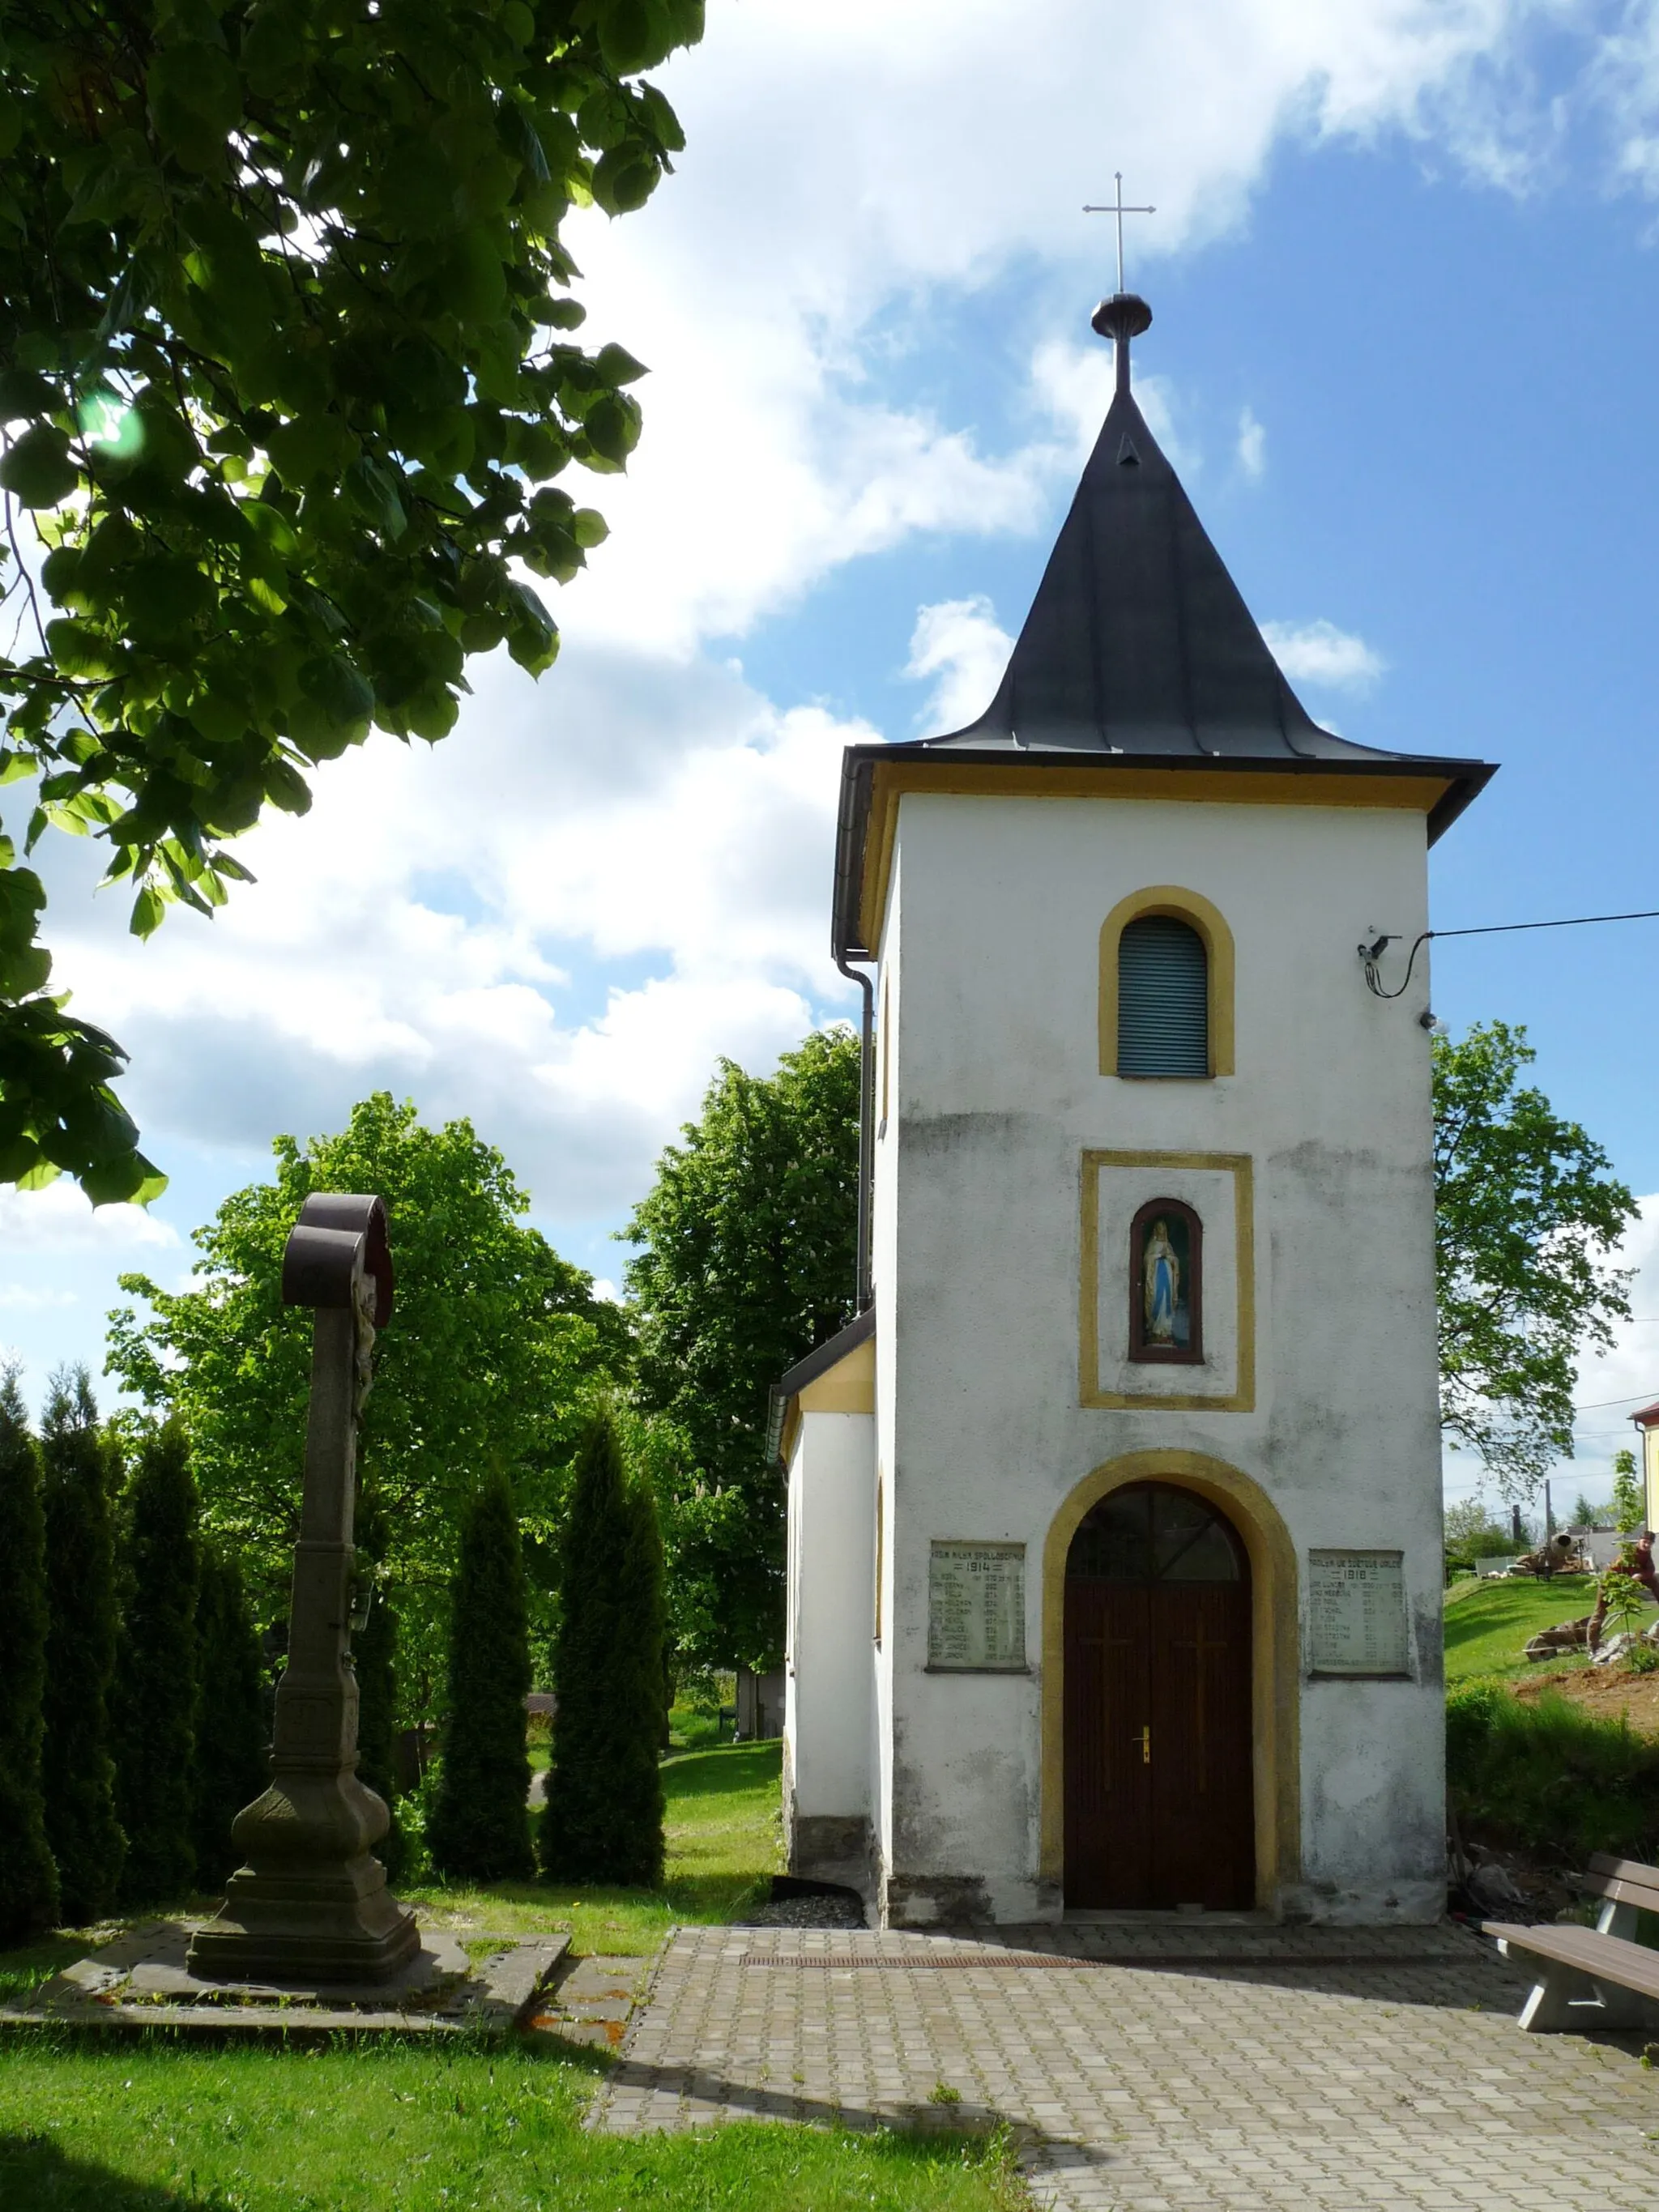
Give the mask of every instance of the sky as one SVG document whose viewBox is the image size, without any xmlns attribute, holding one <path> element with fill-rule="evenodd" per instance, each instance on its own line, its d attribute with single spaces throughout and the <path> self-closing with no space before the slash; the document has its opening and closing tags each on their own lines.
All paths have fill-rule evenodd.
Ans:
<svg viewBox="0 0 1659 2212">
<path fill-rule="evenodd" d="M 434 1121 L 465 1114 L 515 1167 L 559 1250 L 615 1284 L 628 1255 L 613 1237 L 723 1054 L 756 1069 L 857 1001 L 828 956 L 831 838 L 841 747 L 951 727 L 987 703 L 1109 396 L 1111 359 L 1087 319 L 1114 279 L 1110 223 L 1080 211 L 1125 173 L 1129 281 L 1156 315 L 1135 353 L 1136 392 L 1279 659 L 1316 716 L 1364 743 L 1497 759 L 1503 773 L 1432 854 L 1433 920 L 1443 928 L 1659 906 L 1652 855 L 1659 633 L 1650 603 L 1659 507 L 1659 0 L 710 0 L 705 43 L 659 73 L 689 139 L 676 173 L 640 214 L 572 225 L 592 342 L 617 338 L 646 363 L 644 436 L 627 477 L 592 481 L 613 535 L 556 604 L 564 650 L 538 685 L 501 660 L 477 665 L 457 732 L 435 749 L 384 738 L 319 772 L 312 814 L 263 825 L 236 848 L 260 880 L 210 923 L 180 909 L 143 946 L 90 842 L 43 846 L 58 979 L 133 1055 L 124 1094 L 171 1187 L 150 1211 L 88 1208 L 70 1187 L 0 1197 L 0 1341 L 22 1359 L 31 1399 L 61 1359 L 101 1364 L 104 1317 L 125 1269 L 182 1283 L 193 1230 L 229 1191 L 269 1172 L 272 1135 L 332 1131 L 370 1090 L 388 1087 Z M 1543 1089 L 1594 1134 L 1638 1193 L 1659 1194 L 1654 923 L 1443 943 L 1434 956 L 1434 1008 L 1454 1030 L 1496 1017 L 1528 1026 Z M 1631 1404 L 1659 1395 L 1659 1195 L 1631 1240 L 1638 1323 L 1581 1376 L 1581 1461 L 1562 1480 L 1601 1492 Z"/>
</svg>

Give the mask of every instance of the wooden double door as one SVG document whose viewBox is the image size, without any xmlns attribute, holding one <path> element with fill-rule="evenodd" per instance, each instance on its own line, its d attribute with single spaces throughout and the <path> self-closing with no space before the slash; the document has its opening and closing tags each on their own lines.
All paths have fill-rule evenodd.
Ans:
<svg viewBox="0 0 1659 2212">
<path fill-rule="evenodd" d="M 1142 1485 L 1113 1494 L 1080 1528 L 1068 1564 L 1065 1604 L 1065 1899 L 1070 1908 L 1248 1908 L 1255 1904 L 1252 1730 L 1251 1595 L 1247 1558 L 1235 1531 L 1206 1502 L 1169 1486 Z"/>
</svg>

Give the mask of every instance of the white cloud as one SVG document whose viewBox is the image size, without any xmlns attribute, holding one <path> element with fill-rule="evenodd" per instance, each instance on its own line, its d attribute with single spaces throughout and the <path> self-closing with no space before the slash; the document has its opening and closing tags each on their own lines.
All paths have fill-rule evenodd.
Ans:
<svg viewBox="0 0 1659 2212">
<path fill-rule="evenodd" d="M 1252 480 L 1259 480 L 1264 473 L 1266 465 L 1266 430 L 1248 404 L 1241 412 L 1237 447 L 1237 460 L 1245 475 Z"/>
<path fill-rule="evenodd" d="M 1302 623 L 1270 622 L 1261 624 L 1263 636 L 1286 677 L 1292 681 L 1354 692 L 1368 689 L 1387 669 L 1384 659 L 1361 638 L 1322 618 Z"/>
<path fill-rule="evenodd" d="M 1593 1500 L 1605 1499 L 1611 1489 L 1613 1454 L 1636 1443 L 1630 1414 L 1659 1400 L 1659 1193 L 1638 1199 L 1638 1217 L 1613 1256 L 1613 1264 L 1633 1272 L 1629 1293 L 1632 1321 L 1614 1326 L 1612 1348 L 1582 1362 L 1574 1390 L 1576 1457 L 1558 1463 L 1553 1471 L 1553 1502 L 1559 1516 L 1581 1490 Z M 1479 1460 L 1468 1452 L 1448 1456 L 1446 1489 L 1448 1497 L 1468 1495 L 1482 1487 Z"/>
<path fill-rule="evenodd" d="M 15 1284 L 0 1284 L 0 1310 L 33 1310 L 70 1306 L 77 1303 L 76 1293 L 59 1289 L 45 1289 Z"/>
<path fill-rule="evenodd" d="M 1158 10 L 1118 0 L 714 0 L 705 41 L 663 72 L 689 137 L 676 176 L 642 212 L 613 226 L 593 216 L 574 234 L 595 333 L 622 337 L 656 372 L 641 388 L 647 428 L 628 477 L 599 488 L 617 534 L 562 601 L 571 630 L 686 654 L 701 638 L 741 633 L 837 565 L 922 532 L 1030 531 L 1065 456 L 1045 434 L 1004 454 L 924 404 L 895 399 L 878 362 L 913 350 L 957 295 L 1034 257 L 1047 279 L 1024 307 L 1030 343 L 1066 323 L 1080 331 L 1091 296 L 1109 283 L 1109 241 L 1097 219 L 1055 215 L 1101 193 L 1108 157 L 1159 211 L 1138 223 L 1128 281 L 1155 289 L 1155 263 L 1237 227 L 1277 140 L 1367 139 L 1399 130 L 1443 146 L 1483 176 L 1518 186 L 1533 173 L 1550 131 L 1521 65 L 1528 30 L 1559 15 L 1557 0 L 1358 0 L 1318 9 L 1297 0 L 1192 0 Z M 1067 393 L 1077 436 L 1091 438 L 1109 392 L 1110 348 L 1088 342 L 1036 352 L 1031 394 L 1041 407 Z M 1151 376 L 1137 390 L 1150 417 L 1160 395 Z"/>
<path fill-rule="evenodd" d="M 797 600 L 836 567 L 926 533 L 1030 532 L 1044 520 L 1109 402 L 1111 351 L 1081 335 L 1110 252 L 1098 220 L 1062 213 L 1100 195 L 1109 161 L 1160 212 L 1138 224 L 1129 281 L 1156 292 L 1156 263 L 1239 225 L 1276 142 L 1414 132 L 1514 184 L 1541 142 L 1506 70 L 1527 26 L 1554 14 L 1554 0 L 1192 0 L 1163 10 L 1114 0 L 714 0 L 706 43 L 664 73 L 690 140 L 677 175 L 639 215 L 574 226 L 593 340 L 618 337 L 649 364 L 644 441 L 628 476 L 580 486 L 614 526 L 589 574 L 557 599 L 568 647 L 540 690 L 499 662 L 479 672 L 456 737 L 434 752 L 380 740 L 325 771 L 308 818 L 271 821 L 238 848 L 262 879 L 210 923 L 181 914 L 146 948 L 126 938 L 124 898 L 90 902 L 86 849 L 52 846 L 52 939 L 78 1007 L 133 1049 L 128 1096 L 161 1164 L 180 1137 L 261 1158 L 273 1129 L 324 1130 L 373 1085 L 412 1092 L 429 1117 L 466 1112 L 518 1164 L 544 1206 L 611 1217 L 641 1191 L 653 1152 L 696 1104 L 718 1052 L 763 1064 L 849 995 L 828 961 L 827 915 L 838 752 L 867 728 L 754 690 L 703 650 Z M 969 296 L 1015 266 L 1038 270 L 1003 339 L 1005 359 L 1024 363 L 1028 423 L 1006 446 L 897 374 Z M 957 599 L 922 611 L 910 651 L 943 721 L 986 704 L 1008 644 L 987 603 Z M 0 1245 L 46 1224 L 47 1249 L 177 1243 L 161 1222 L 87 1210 L 68 1188 L 0 1201 Z M 1278 633 L 1310 680 L 1367 681 L 1381 665 L 1364 642 L 1319 623 Z M 1190 476 L 1199 459 L 1177 437 L 1154 331 L 1137 354 L 1137 397 L 1172 460 Z"/>
<path fill-rule="evenodd" d="M 997 623 L 991 601 L 981 594 L 969 599 L 925 605 L 919 609 L 904 674 L 917 680 L 935 679 L 926 707 L 916 718 L 934 733 L 948 733 L 975 720 L 989 705 L 1008 662 L 1014 641 Z"/>
<path fill-rule="evenodd" d="M 780 711 L 731 672 L 572 647 L 543 689 L 497 658 L 479 674 L 468 736 L 433 750 L 377 740 L 322 775 L 307 817 L 271 817 L 238 847 L 258 878 L 210 921 L 179 911 L 147 946 L 125 934 L 125 904 L 78 896 L 88 848 L 61 840 L 43 849 L 55 898 L 53 939 L 80 1006 L 120 1036 L 134 1063 L 123 1089 L 161 1165 L 179 1138 L 261 1156 L 277 1128 L 305 1135 L 340 1125 L 353 1101 L 380 1085 L 416 1097 L 428 1119 L 467 1114 L 513 1160 L 544 1210 L 613 1214 L 645 1188 L 653 1154 L 696 1106 L 719 1054 L 763 1066 L 849 995 L 829 958 L 827 917 L 838 769 L 843 744 L 876 733 L 811 707 Z"/>
<path fill-rule="evenodd" d="M 1659 1400 L 1659 1194 L 1639 1200 L 1640 1214 L 1615 1255 L 1619 1265 L 1635 1271 L 1630 1293 L 1633 1322 L 1615 1327 L 1613 1346 L 1606 1353 L 1583 1362 L 1573 1395 L 1581 1410 L 1576 1442 L 1588 1474 L 1609 1463 L 1612 1452 L 1634 1440 L 1627 1416 L 1636 1409 Z"/>
<path fill-rule="evenodd" d="M 94 1209 L 76 1186 L 64 1177 L 36 1192 L 0 1188 L 0 1249 L 12 1254 L 22 1252 L 58 1254 L 94 1249 L 116 1253 L 124 1249 L 162 1249 L 177 1246 L 179 1239 L 168 1224 L 143 1208 L 129 1205 L 112 1205 Z"/>
</svg>

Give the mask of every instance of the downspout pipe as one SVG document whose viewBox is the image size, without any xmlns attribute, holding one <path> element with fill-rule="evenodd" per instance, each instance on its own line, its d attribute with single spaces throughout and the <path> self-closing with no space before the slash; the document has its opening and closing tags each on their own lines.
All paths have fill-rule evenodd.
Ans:
<svg viewBox="0 0 1659 2212">
<path fill-rule="evenodd" d="M 855 1316 L 864 1313 L 872 1303 L 872 1191 L 874 1080 L 874 985 L 871 975 L 852 967 L 839 949 L 835 957 L 838 971 L 859 987 L 862 994 L 860 1122 L 857 1200 Z"/>
</svg>

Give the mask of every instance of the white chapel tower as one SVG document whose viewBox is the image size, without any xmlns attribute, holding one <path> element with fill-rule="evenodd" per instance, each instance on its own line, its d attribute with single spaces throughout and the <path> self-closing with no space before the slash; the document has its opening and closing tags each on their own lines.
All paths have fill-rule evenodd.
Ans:
<svg viewBox="0 0 1659 2212">
<path fill-rule="evenodd" d="M 894 1925 L 1185 1906 L 1353 1922 L 1432 1919 L 1443 1907 L 1442 1559 L 1426 971 L 1392 1001 L 1370 991 L 1359 946 L 1426 929 L 1426 852 L 1492 773 L 1485 763 L 1366 749 L 1318 728 L 1293 695 L 1131 394 L 1128 351 L 1151 311 L 1119 292 L 1093 318 L 1116 348 L 1116 394 L 994 700 L 974 725 L 929 740 L 848 749 L 833 905 L 836 954 L 875 963 L 871 1300 L 854 1322 L 785 1377 L 777 1394 L 790 1496 L 785 1814 L 795 1870 L 857 1881 Z"/>
</svg>

